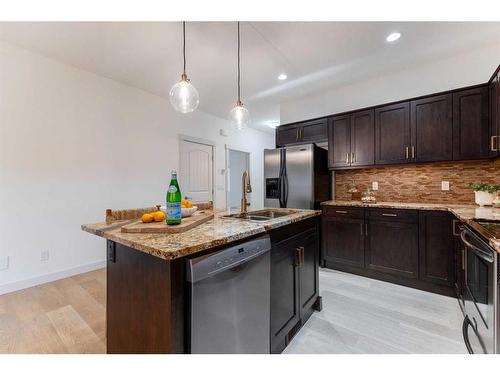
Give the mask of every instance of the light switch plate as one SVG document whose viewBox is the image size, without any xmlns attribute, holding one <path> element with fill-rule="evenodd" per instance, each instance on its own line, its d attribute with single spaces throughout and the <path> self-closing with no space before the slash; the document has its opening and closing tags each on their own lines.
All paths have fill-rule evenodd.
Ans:
<svg viewBox="0 0 500 375">
<path fill-rule="evenodd" d="M 444 191 L 449 191 L 450 189 L 450 185 L 449 181 L 441 181 L 441 190 Z"/>
<path fill-rule="evenodd" d="M 0 260 L 0 271 L 7 270 L 9 267 L 9 256 L 5 256 L 7 257 L 1 257 Z"/>
<path fill-rule="evenodd" d="M 378 191 L 379 186 L 377 181 L 373 181 L 375 182 L 372 182 L 372 190 L 376 191 L 377 189 Z"/>
</svg>

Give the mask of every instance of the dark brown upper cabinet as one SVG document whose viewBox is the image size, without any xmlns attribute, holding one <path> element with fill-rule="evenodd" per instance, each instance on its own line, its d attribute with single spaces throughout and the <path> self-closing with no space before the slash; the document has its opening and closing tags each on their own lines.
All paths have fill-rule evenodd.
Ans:
<svg viewBox="0 0 500 375">
<path fill-rule="evenodd" d="M 500 73 L 497 69 L 497 72 L 490 82 L 489 87 L 489 104 L 490 110 L 488 146 L 489 153 L 489 157 L 496 157 L 500 155 Z"/>
<path fill-rule="evenodd" d="M 334 168 L 352 166 L 365 166 L 374 164 L 374 111 L 370 109 L 363 111 L 334 117 L 330 120 L 329 127 L 329 158 L 329 167 Z"/>
<path fill-rule="evenodd" d="M 351 146 L 351 153 L 350 164 L 353 166 L 358 166 L 373 165 L 375 156 L 374 151 L 374 113 L 373 109 L 369 110 L 353 113 L 350 118 L 351 132 L 350 142 Z"/>
<path fill-rule="evenodd" d="M 444 161 L 453 159 L 453 134 L 452 111 L 452 94 L 444 94 L 411 101 L 411 118 L 410 122 L 411 134 L 410 138 L 411 142 L 410 156 L 412 161 L 422 162 L 431 161 Z"/>
<path fill-rule="evenodd" d="M 346 167 L 350 165 L 350 146 L 351 142 L 350 119 L 350 115 L 343 115 L 341 116 L 336 116 L 330 119 L 328 130 L 329 142 L 328 152 L 329 158 L 329 168 Z"/>
<path fill-rule="evenodd" d="M 484 86 L 478 87 L 453 93 L 453 159 L 458 160 L 479 159 L 489 157 L 489 144 L 488 99 L 488 85 Z"/>
<path fill-rule="evenodd" d="M 375 111 L 375 164 L 400 164 L 410 162 L 410 122 L 409 101 L 376 108 Z"/>
<path fill-rule="evenodd" d="M 279 126 L 276 130 L 276 146 L 281 147 L 289 145 L 304 143 L 314 143 L 327 142 L 328 138 L 327 133 L 327 118 L 315 120 L 295 124 Z"/>
</svg>

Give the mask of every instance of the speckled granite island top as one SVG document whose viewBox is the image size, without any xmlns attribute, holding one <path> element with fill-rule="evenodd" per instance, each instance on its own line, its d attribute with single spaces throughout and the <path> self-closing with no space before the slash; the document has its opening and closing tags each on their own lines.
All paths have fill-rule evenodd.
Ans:
<svg viewBox="0 0 500 375">
<path fill-rule="evenodd" d="M 488 240 L 490 245 L 500 253 L 500 238 L 495 237 L 489 232 L 485 231 L 484 227 L 478 224 L 475 220 L 496 221 L 500 221 L 500 209 L 489 207 L 479 207 L 475 205 L 454 205 L 446 204 L 424 203 L 390 202 L 364 203 L 359 201 L 344 201 L 333 200 L 322 202 L 321 206 L 344 206 L 370 208 L 382 208 L 405 209 L 428 210 L 433 210 L 448 211 L 455 215 L 460 220 L 466 223 L 482 234 Z"/>
<path fill-rule="evenodd" d="M 149 234 L 121 233 L 121 227 L 131 221 L 117 221 L 110 224 L 103 223 L 85 224 L 81 226 L 82 230 L 119 243 L 132 248 L 166 260 L 171 260 L 189 255 L 218 246 L 266 232 L 273 229 L 312 217 L 320 215 L 321 211 L 316 210 L 292 209 L 276 209 L 272 210 L 292 211 L 291 215 L 272 219 L 265 222 L 259 222 L 230 218 L 223 218 L 228 212 L 216 212 L 214 219 L 185 232 L 176 234 Z"/>
</svg>

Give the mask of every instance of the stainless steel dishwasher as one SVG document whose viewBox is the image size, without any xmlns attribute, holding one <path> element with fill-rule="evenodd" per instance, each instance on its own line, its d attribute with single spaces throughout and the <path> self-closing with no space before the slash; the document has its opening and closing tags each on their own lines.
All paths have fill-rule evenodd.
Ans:
<svg viewBox="0 0 500 375">
<path fill-rule="evenodd" d="M 187 280 L 189 284 L 188 328 L 189 346 L 190 353 L 270 353 L 270 253 L 271 245 L 269 236 L 263 236 L 256 239 L 223 249 L 214 253 L 190 259 L 187 263 Z"/>
</svg>

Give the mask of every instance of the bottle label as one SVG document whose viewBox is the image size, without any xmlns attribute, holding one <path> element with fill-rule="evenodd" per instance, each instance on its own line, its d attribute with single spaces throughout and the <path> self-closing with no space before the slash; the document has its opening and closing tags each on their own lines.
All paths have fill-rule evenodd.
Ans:
<svg viewBox="0 0 500 375">
<path fill-rule="evenodd" d="M 176 193 L 178 191 L 176 186 L 172 185 L 170 185 L 168 191 L 170 193 Z"/>
<path fill-rule="evenodd" d="M 167 202 L 166 207 L 167 216 L 167 220 L 180 220 L 181 218 L 181 203 L 179 202 Z"/>
</svg>

